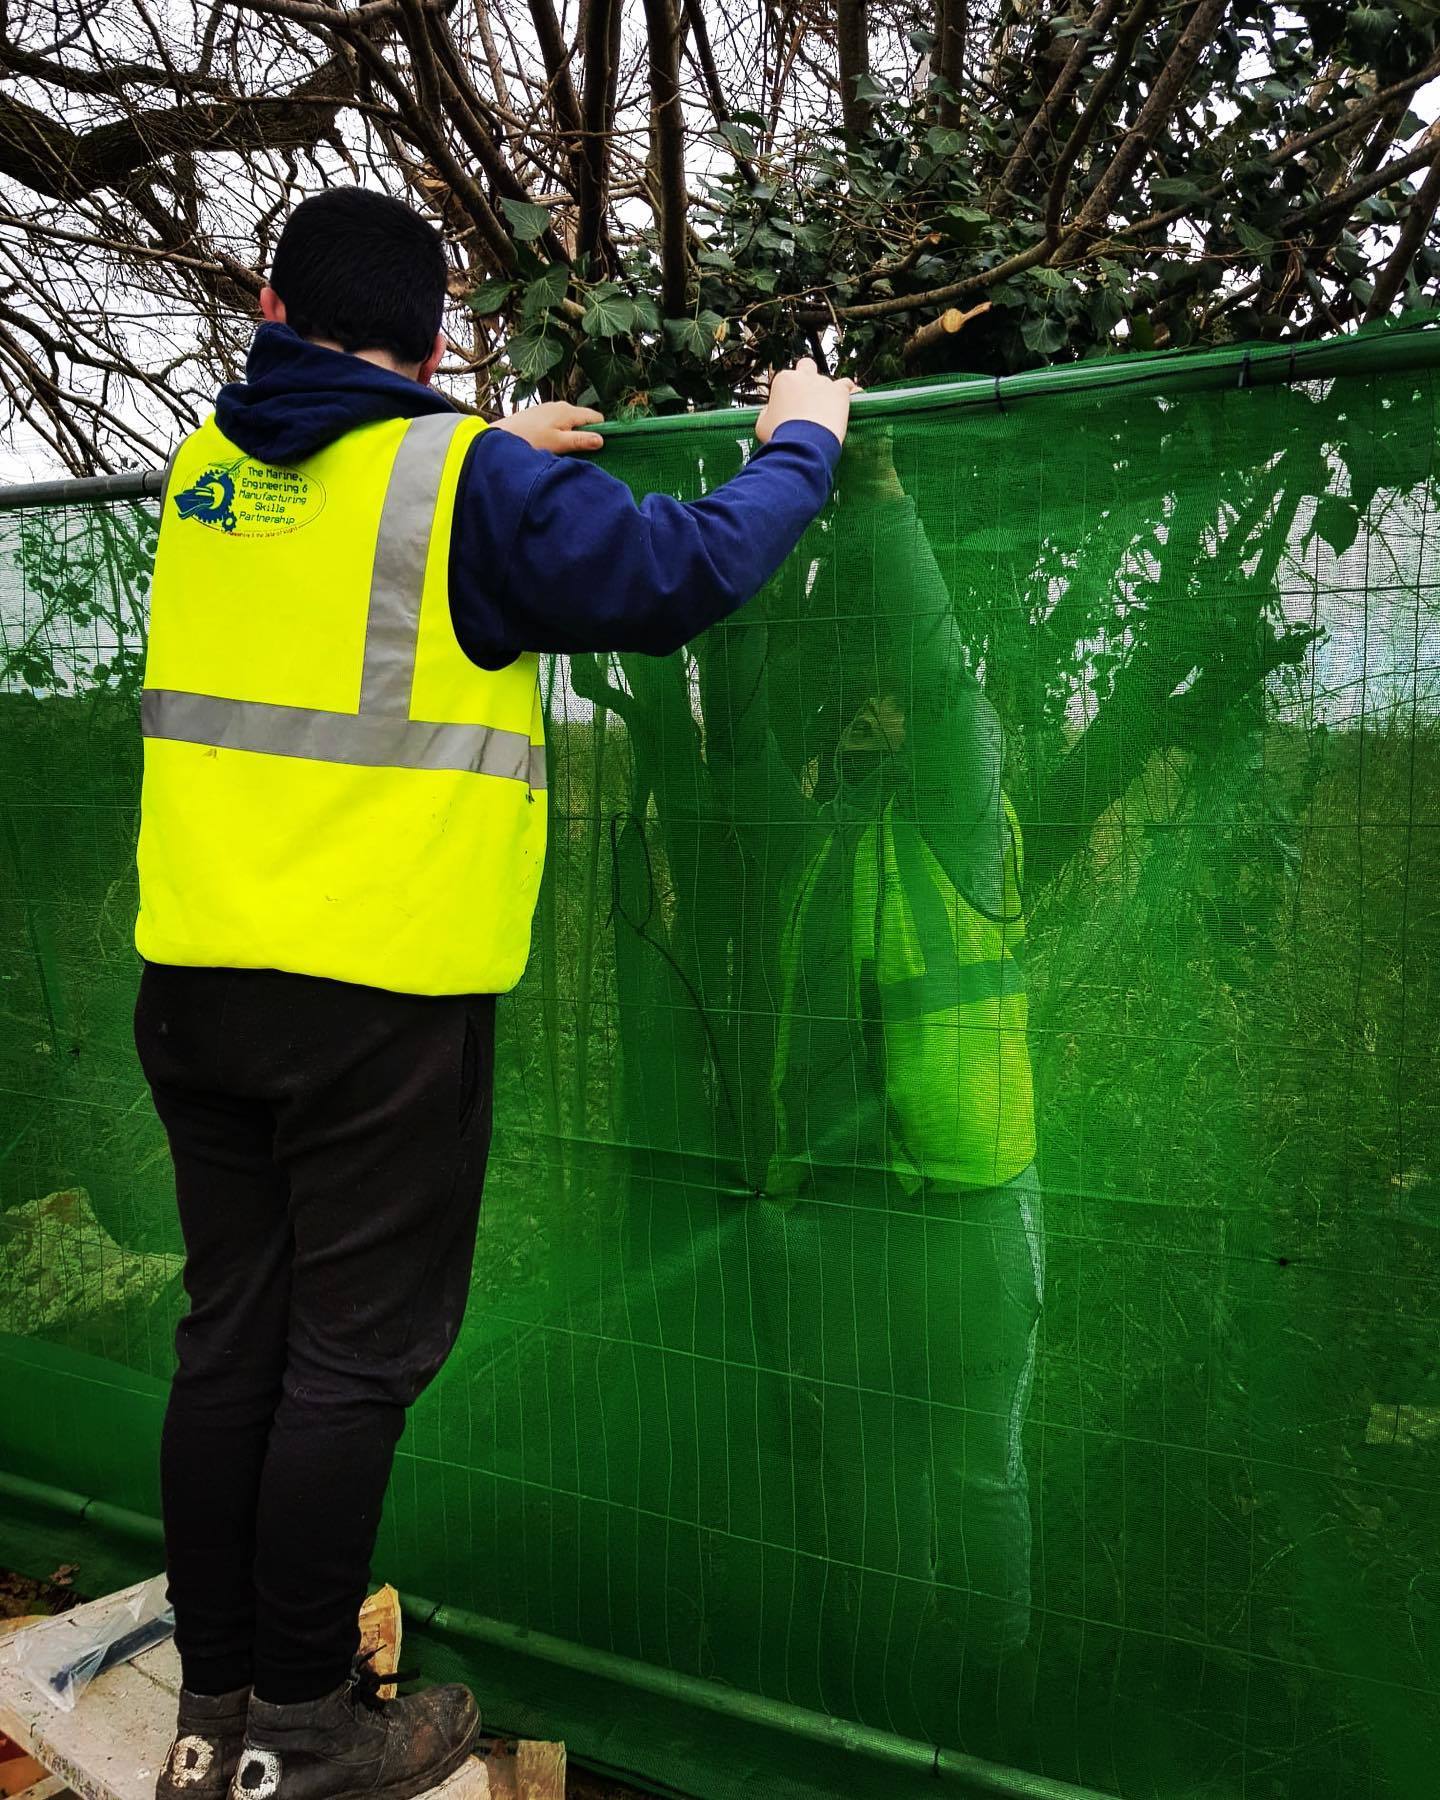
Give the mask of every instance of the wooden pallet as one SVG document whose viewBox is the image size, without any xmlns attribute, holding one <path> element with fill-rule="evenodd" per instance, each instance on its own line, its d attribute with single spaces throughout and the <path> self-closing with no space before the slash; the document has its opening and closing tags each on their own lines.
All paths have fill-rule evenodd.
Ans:
<svg viewBox="0 0 1440 1800">
<path fill-rule="evenodd" d="M 95 1679 L 69 1713 L 60 1709 L 22 1675 L 17 1663 L 26 1629 L 11 1634 L 0 1648 L 0 1730 L 25 1749 L 55 1779 L 54 1795 L 67 1786 L 79 1800 L 152 1800 L 158 1771 L 173 1736 L 181 1668 L 172 1642 L 167 1641 Z M 565 1753 L 563 1744 L 483 1738 L 480 1751 L 424 1800 L 565 1800 Z M 103 1600 L 64 1614 L 80 1642 L 89 1612 L 107 1604 Z M 32 1791 L 26 1800 L 43 1800 Z"/>
</svg>

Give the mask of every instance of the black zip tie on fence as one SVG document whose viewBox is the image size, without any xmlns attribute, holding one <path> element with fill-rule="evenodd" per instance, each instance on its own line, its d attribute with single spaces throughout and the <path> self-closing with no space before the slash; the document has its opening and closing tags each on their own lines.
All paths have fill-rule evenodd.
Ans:
<svg viewBox="0 0 1440 1800">
<path fill-rule="evenodd" d="M 998 373 L 994 379 L 994 401 L 1000 413 L 1004 414 L 1007 410 L 1001 387 L 1001 377 Z"/>
<path fill-rule="evenodd" d="M 1251 349 L 1247 346 L 1244 350 L 1237 380 L 1237 385 L 1242 391 L 1250 386 Z"/>
</svg>

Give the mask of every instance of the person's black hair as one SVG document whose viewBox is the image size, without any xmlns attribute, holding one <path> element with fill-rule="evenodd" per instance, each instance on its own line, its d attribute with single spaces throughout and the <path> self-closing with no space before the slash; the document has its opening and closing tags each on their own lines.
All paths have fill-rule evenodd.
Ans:
<svg viewBox="0 0 1440 1800">
<path fill-rule="evenodd" d="M 286 306 L 286 323 L 302 337 L 330 340 L 349 352 L 382 349 L 404 363 L 421 363 L 430 353 L 442 319 L 447 287 L 447 262 L 440 234 L 409 206 L 386 195 L 352 186 L 324 190 L 302 201 L 285 223 L 274 256 L 269 282 Z"/>
</svg>

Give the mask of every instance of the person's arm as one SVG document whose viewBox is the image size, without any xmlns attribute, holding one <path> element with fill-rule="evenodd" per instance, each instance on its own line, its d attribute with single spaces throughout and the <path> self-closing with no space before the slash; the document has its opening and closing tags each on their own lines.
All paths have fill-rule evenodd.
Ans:
<svg viewBox="0 0 1440 1800">
<path fill-rule="evenodd" d="M 971 670 L 949 590 L 913 502 L 885 460 L 866 486 L 875 521 L 872 553 L 877 611 L 887 619 L 892 662 L 901 684 L 906 721 L 905 753 L 910 767 L 911 810 L 930 848 L 957 886 L 986 911 L 999 911 L 1003 902 L 1003 863 L 1006 833 L 1001 787 L 1003 735 L 1000 719 Z"/>
<path fill-rule="evenodd" d="M 452 532 L 450 582 L 452 618 L 461 647 L 480 667 L 501 668 L 522 652 L 627 651 L 667 655 L 745 603 L 769 580 L 827 501 L 840 443 L 823 425 L 797 421 L 783 426 L 738 475 L 703 499 L 684 503 L 656 493 L 637 503 L 626 486 L 594 464 L 557 458 L 498 430 L 482 433 L 467 459 Z"/>
<path fill-rule="evenodd" d="M 768 631 L 763 619 L 747 614 L 710 640 L 702 664 L 706 757 L 717 795 L 729 816 L 755 824 L 810 818 L 815 807 L 781 753 L 770 725 L 767 686 Z"/>
<path fill-rule="evenodd" d="M 627 651 L 666 655 L 747 602 L 772 576 L 828 499 L 854 384 L 822 377 L 808 360 L 776 375 L 755 431 L 762 447 L 739 474 L 703 499 L 684 503 L 656 493 L 636 503 L 628 488 L 594 465 L 550 452 L 594 445 L 597 436 L 578 430 L 600 416 L 566 406 L 535 409 L 481 435 L 467 456 L 456 507 L 449 567 L 452 618 L 461 647 L 481 667 L 501 668 L 522 652 Z"/>
</svg>

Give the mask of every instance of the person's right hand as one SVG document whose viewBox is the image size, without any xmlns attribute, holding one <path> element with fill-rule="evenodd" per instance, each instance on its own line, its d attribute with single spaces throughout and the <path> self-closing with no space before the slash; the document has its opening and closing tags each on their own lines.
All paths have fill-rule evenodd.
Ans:
<svg viewBox="0 0 1440 1800">
<path fill-rule="evenodd" d="M 530 406 L 496 421 L 493 428 L 504 430 L 525 440 L 534 448 L 561 455 L 603 449 L 604 441 L 602 435 L 584 428 L 603 421 L 603 414 L 595 410 L 560 402 L 548 402 Z"/>
<path fill-rule="evenodd" d="M 768 443 L 778 426 L 791 421 L 806 421 L 825 426 L 842 444 L 845 439 L 851 395 L 859 391 L 858 385 L 847 378 L 830 378 L 820 374 L 813 358 L 804 358 L 794 368 L 775 372 L 772 377 L 766 404 L 756 423 L 756 435 L 762 444 Z"/>
</svg>

